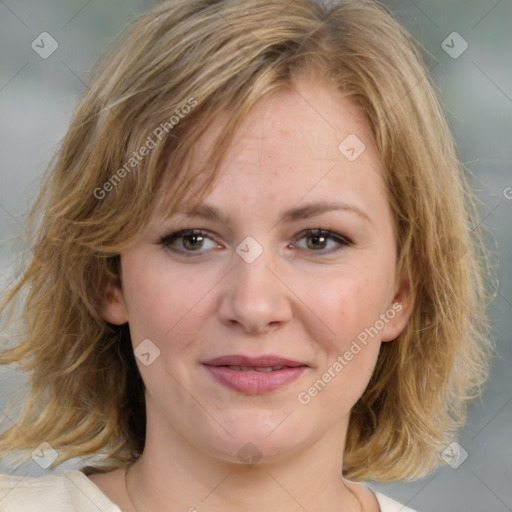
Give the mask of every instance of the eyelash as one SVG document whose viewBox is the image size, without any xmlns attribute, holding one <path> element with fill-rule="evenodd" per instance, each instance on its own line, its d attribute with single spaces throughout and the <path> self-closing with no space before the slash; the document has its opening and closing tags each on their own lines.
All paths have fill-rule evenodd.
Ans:
<svg viewBox="0 0 512 512">
<path fill-rule="evenodd" d="M 310 251 L 324 255 L 331 254 L 340 251 L 343 247 L 352 246 L 352 241 L 346 237 L 339 234 L 333 231 L 318 228 L 316 229 L 308 229 L 300 233 L 300 236 L 296 239 L 294 243 L 306 237 L 322 237 L 334 241 L 339 244 L 339 247 L 333 249 L 311 250 Z M 159 243 L 168 249 L 177 239 L 189 236 L 199 236 L 203 238 L 207 238 L 213 241 L 213 239 L 204 231 L 200 229 L 184 229 L 164 236 L 160 239 Z M 204 251 L 191 251 L 172 248 L 172 251 L 192 257 L 196 254 L 200 255 L 204 253 Z M 307 251 L 310 249 L 303 249 Z"/>
</svg>

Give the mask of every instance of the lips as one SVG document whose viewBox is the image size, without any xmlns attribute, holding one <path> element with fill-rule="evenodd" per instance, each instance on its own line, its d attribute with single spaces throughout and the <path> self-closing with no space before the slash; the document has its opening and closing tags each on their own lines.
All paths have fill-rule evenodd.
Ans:
<svg viewBox="0 0 512 512">
<path fill-rule="evenodd" d="M 302 366 L 309 366 L 305 363 L 277 356 L 269 355 L 254 357 L 242 355 L 229 355 L 227 356 L 223 356 L 205 361 L 203 364 L 210 366 L 236 366 L 250 368 L 286 367 L 290 368 L 294 368 Z"/>
<path fill-rule="evenodd" d="M 242 355 L 229 355 L 207 360 L 203 364 L 216 381 L 234 390 L 250 395 L 256 395 L 273 391 L 286 385 L 297 379 L 309 366 L 305 363 L 277 356 L 269 355 L 254 357 Z"/>
</svg>

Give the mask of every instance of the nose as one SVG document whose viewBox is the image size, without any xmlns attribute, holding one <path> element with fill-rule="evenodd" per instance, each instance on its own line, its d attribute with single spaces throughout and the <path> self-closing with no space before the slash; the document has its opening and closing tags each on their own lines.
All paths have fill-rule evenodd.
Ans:
<svg viewBox="0 0 512 512">
<path fill-rule="evenodd" d="M 286 284 L 283 273 L 270 250 L 265 249 L 254 261 L 251 257 L 245 257 L 243 247 L 239 247 L 240 252 L 233 255 L 233 267 L 222 282 L 223 289 L 218 312 L 221 321 L 231 326 L 235 325 L 240 329 L 251 334 L 256 334 L 275 329 L 289 321 L 292 316 L 292 292 Z M 250 250 L 255 250 L 253 245 Z"/>
</svg>

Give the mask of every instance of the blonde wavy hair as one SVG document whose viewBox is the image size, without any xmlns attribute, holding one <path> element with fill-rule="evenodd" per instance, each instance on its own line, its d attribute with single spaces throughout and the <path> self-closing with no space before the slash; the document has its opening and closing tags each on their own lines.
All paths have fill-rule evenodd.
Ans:
<svg viewBox="0 0 512 512">
<path fill-rule="evenodd" d="M 395 342 L 383 344 L 373 377 L 351 413 L 344 460 L 344 477 L 355 480 L 390 481 L 423 477 L 440 463 L 440 451 L 451 441 L 466 418 L 468 400 L 478 395 L 487 376 L 492 346 L 486 312 L 488 261 L 479 227 L 478 207 L 457 152 L 435 89 L 416 43 L 382 6 L 370 0 L 352 0 L 332 5 L 306 0 L 245 0 L 171 0 L 140 17 L 126 33 L 122 34 L 100 65 L 72 119 L 70 127 L 46 173 L 40 193 L 27 219 L 31 250 L 22 275 L 6 293 L 0 309 L 12 332 L 4 331 L 5 344 L 0 356 L 1 365 L 10 365 L 29 375 L 30 391 L 12 424 L 0 434 L 0 455 L 30 452 L 44 440 L 60 453 L 53 467 L 72 457 L 102 456 L 97 470 L 124 466 L 136 460 L 144 450 L 145 428 L 144 386 L 136 366 L 128 326 L 109 325 L 101 315 L 106 283 L 119 280 L 119 254 L 141 235 L 158 205 L 170 213 L 184 201 L 199 203 L 212 185 L 222 159 L 239 124 L 263 95 L 292 87 L 301 73 L 334 84 L 364 112 L 385 166 L 388 194 L 397 233 L 397 272 L 408 278 L 417 301 L 407 327 Z M 230 113 L 204 169 L 191 168 L 186 157 L 220 111 Z M 134 166 L 126 164 L 150 139 L 158 143 Z M 157 201 L 160 190 L 170 191 L 166 205 Z"/>
</svg>

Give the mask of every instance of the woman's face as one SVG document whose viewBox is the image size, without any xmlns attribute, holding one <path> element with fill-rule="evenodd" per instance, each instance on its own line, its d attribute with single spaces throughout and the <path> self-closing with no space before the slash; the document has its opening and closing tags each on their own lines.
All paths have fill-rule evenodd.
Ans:
<svg viewBox="0 0 512 512">
<path fill-rule="evenodd" d="M 382 341 L 392 341 L 403 330 L 411 310 L 406 282 L 398 282 L 395 270 L 396 241 L 379 158 L 363 116 L 352 103 L 329 86 L 300 80 L 293 89 L 262 100 L 240 129 L 223 164 L 214 188 L 200 207 L 216 209 L 223 218 L 177 214 L 165 220 L 156 216 L 143 237 L 121 255 L 122 290 L 111 288 L 107 295 L 105 317 L 114 324 L 128 322 L 140 372 L 147 388 L 148 439 L 163 443 L 180 437 L 203 452 L 226 461 L 240 462 L 251 456 L 270 462 L 294 453 L 332 435 L 342 442 L 351 409 L 366 388 L 374 368 Z M 209 132 L 191 155 L 195 162 L 201 162 L 214 132 Z M 199 235 L 167 236 L 185 229 L 201 230 Z"/>
</svg>

